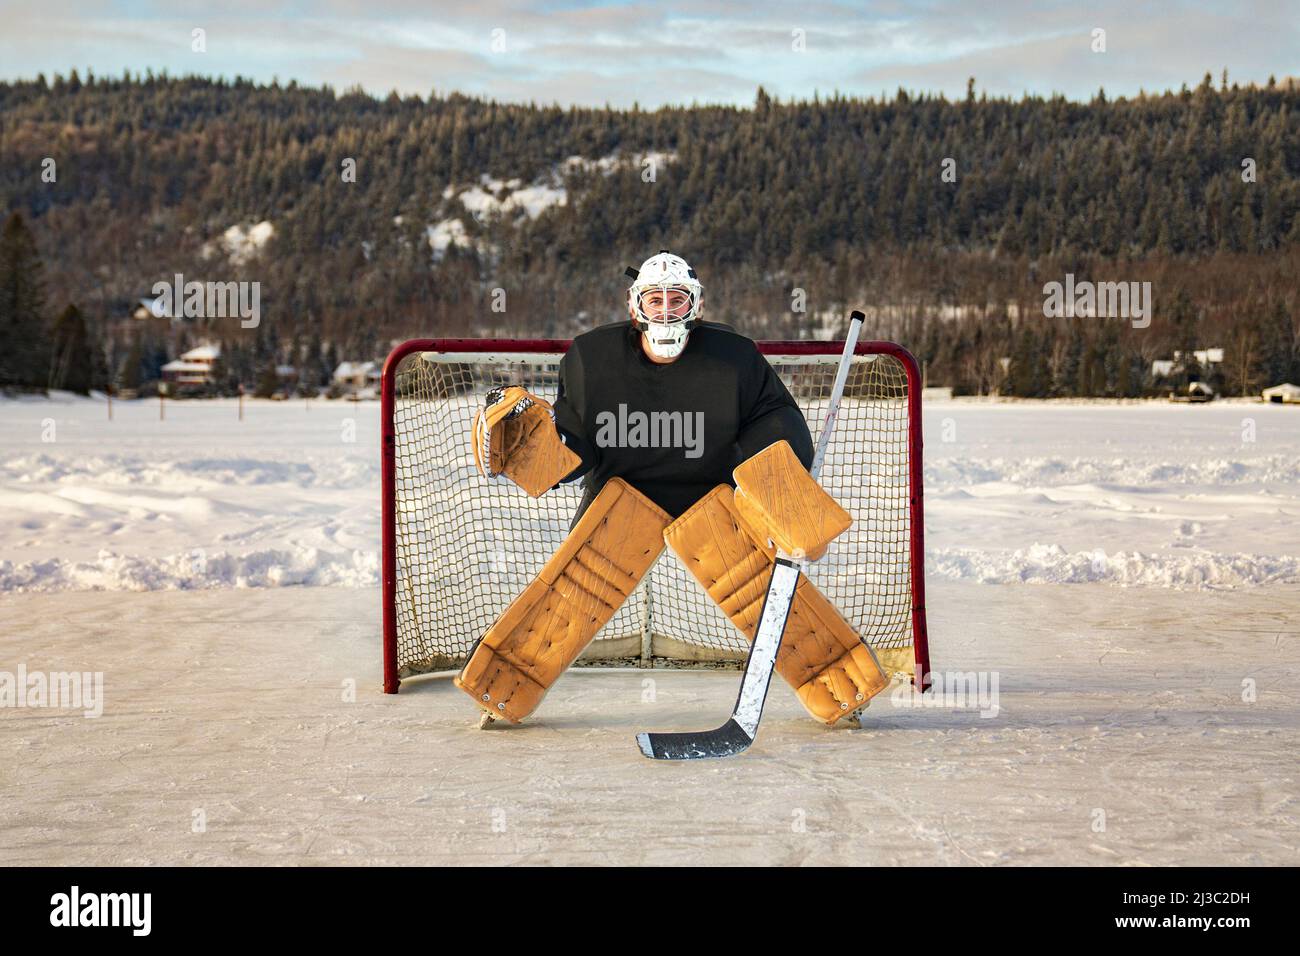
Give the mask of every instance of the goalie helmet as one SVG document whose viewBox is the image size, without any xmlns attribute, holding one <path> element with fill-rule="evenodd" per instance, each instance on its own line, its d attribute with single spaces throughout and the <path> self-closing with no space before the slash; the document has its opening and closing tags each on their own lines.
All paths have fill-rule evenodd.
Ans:
<svg viewBox="0 0 1300 956">
<path fill-rule="evenodd" d="M 676 359 L 685 347 L 689 333 L 703 313 L 703 288 L 694 271 L 685 260 L 664 249 L 643 263 L 639 269 L 629 268 L 625 273 L 634 280 L 628 291 L 628 308 L 634 326 L 639 330 L 648 349 L 653 356 L 666 360 Z"/>
</svg>

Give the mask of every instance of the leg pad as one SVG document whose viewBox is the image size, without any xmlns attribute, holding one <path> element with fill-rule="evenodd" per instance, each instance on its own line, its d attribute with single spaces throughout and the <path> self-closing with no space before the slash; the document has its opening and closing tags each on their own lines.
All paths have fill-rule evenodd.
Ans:
<svg viewBox="0 0 1300 956">
<path fill-rule="evenodd" d="M 826 597 L 805 577 L 800 578 L 776 664 L 777 671 L 794 689 L 812 717 L 830 725 L 849 714 L 889 684 L 872 651 Z M 759 544 L 760 538 L 737 509 L 731 487 L 720 484 L 668 527 L 663 536 L 677 556 L 749 642 L 754 638 L 775 559 L 775 550 Z"/>
<path fill-rule="evenodd" d="M 619 478 L 610 479 L 546 565 L 481 638 L 455 682 L 486 711 L 517 723 L 533 711 L 556 679 L 564 672 L 621 606 L 664 549 L 663 532 L 671 520 L 669 515 Z"/>
</svg>

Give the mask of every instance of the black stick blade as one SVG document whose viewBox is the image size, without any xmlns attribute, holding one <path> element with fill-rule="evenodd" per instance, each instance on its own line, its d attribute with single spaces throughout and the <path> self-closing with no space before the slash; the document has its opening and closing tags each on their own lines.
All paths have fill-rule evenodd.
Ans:
<svg viewBox="0 0 1300 956">
<path fill-rule="evenodd" d="M 752 744 L 753 738 L 733 719 L 729 719 L 723 726 L 714 730 L 690 733 L 637 733 L 637 742 L 643 754 L 651 759 L 672 760 L 727 757 L 741 753 Z"/>
</svg>

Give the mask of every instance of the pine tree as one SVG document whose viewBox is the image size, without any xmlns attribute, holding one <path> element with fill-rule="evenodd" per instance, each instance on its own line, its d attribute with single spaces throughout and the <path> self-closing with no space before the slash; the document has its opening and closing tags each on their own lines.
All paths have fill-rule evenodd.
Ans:
<svg viewBox="0 0 1300 956">
<path fill-rule="evenodd" d="M 270 398 L 278 391 L 280 384 L 275 360 L 273 358 L 264 364 L 258 376 L 254 394 L 257 398 Z"/>
<path fill-rule="evenodd" d="M 45 388 L 48 380 L 50 346 L 44 318 L 45 298 L 43 267 L 33 238 L 20 213 L 14 213 L 7 220 L 0 235 L 0 387 Z"/>
<path fill-rule="evenodd" d="M 1300 357 L 1297 353 L 1297 343 L 1291 320 L 1283 302 L 1279 300 L 1275 303 L 1264 324 L 1261 348 L 1263 358 L 1261 364 L 1266 387 L 1286 382 L 1300 382 Z"/>
<path fill-rule="evenodd" d="M 1009 394 L 1025 398 L 1041 397 L 1039 365 L 1042 357 L 1037 348 L 1036 336 L 1022 324 L 1015 335 L 1007 386 Z"/>
<path fill-rule="evenodd" d="M 1118 353 L 1118 363 L 1116 373 L 1116 392 L 1118 397 L 1125 398 L 1136 397 L 1136 383 L 1134 373 L 1134 364 L 1133 357 L 1128 351 L 1121 348 Z"/>
<path fill-rule="evenodd" d="M 88 394 L 93 384 L 93 356 L 85 321 L 79 309 L 71 303 L 63 310 L 55 321 L 52 332 L 52 348 L 48 368 L 48 387 L 57 390 L 66 390 L 81 394 Z"/>
<path fill-rule="evenodd" d="M 340 362 L 336 345 L 331 341 L 326 350 L 324 357 L 323 380 L 321 384 L 327 386 L 332 382 L 334 370 L 337 368 Z"/>
<path fill-rule="evenodd" d="M 97 327 L 91 326 L 88 332 L 88 355 L 90 379 L 90 389 L 95 391 L 110 392 L 112 384 L 112 377 L 109 366 L 109 357 L 104 338 Z"/>
<path fill-rule="evenodd" d="M 131 347 L 126 356 L 118 373 L 118 383 L 121 389 L 135 391 L 139 389 L 143 380 L 144 349 L 141 337 L 138 333 L 132 341 Z"/>
<path fill-rule="evenodd" d="M 227 356 L 227 349 L 223 344 L 217 356 L 213 361 L 211 374 L 212 384 L 210 389 L 213 394 L 220 396 L 231 396 L 238 393 L 238 384 L 232 372 Z"/>
<path fill-rule="evenodd" d="M 1063 362 L 1057 377 L 1053 383 L 1052 394 L 1058 396 L 1080 395 L 1080 374 L 1083 363 L 1084 344 L 1079 328 L 1079 319 L 1070 320 L 1064 344 L 1065 349 Z"/>
</svg>

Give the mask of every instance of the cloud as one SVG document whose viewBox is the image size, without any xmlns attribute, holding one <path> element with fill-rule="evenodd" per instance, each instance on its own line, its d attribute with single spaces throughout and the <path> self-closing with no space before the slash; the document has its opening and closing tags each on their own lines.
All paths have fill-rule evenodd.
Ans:
<svg viewBox="0 0 1300 956">
<path fill-rule="evenodd" d="M 1101 0 L 1092 4 L 1011 0 L 992 5 L 945 0 L 850 3 L 702 0 L 686 5 L 555 0 L 486 0 L 446 5 L 408 0 L 327 0 L 309 5 L 292 0 L 242 0 L 217 6 L 197 0 L 114 0 L 110 2 L 8 0 L 0 59 L 9 78 L 91 67 L 102 74 L 144 70 L 248 77 L 347 87 L 357 83 L 376 95 L 459 91 L 509 101 L 538 101 L 591 106 L 704 102 L 750 104 L 758 84 L 781 98 L 810 97 L 814 90 L 873 95 L 899 87 L 962 96 L 969 76 L 994 96 L 1060 92 L 1084 100 L 1103 85 L 1111 96 L 1196 84 L 1207 70 L 1243 81 L 1300 73 L 1300 23 L 1285 3 L 1258 3 L 1228 8 L 1208 0 L 1147 7 L 1124 0 Z M 207 30 L 208 52 L 191 52 L 190 31 L 197 26 Z M 1107 52 L 1091 52 L 1091 31 L 1098 26 L 1107 32 Z M 794 29 L 807 40 L 803 53 L 791 48 Z M 493 51 L 494 31 L 504 31 L 505 51 Z"/>
</svg>

